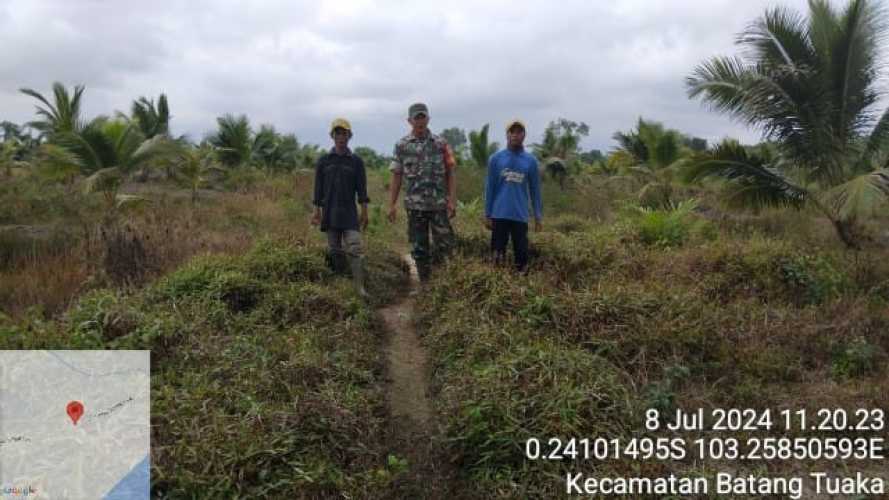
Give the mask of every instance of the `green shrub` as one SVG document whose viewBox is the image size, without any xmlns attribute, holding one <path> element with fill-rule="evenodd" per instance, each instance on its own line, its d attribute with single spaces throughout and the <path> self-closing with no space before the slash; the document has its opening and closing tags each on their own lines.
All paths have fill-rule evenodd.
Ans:
<svg viewBox="0 0 889 500">
<path fill-rule="evenodd" d="M 799 294 L 799 301 L 804 303 L 817 304 L 822 302 L 829 298 L 837 296 L 847 285 L 848 279 L 843 273 L 836 269 L 830 261 L 822 256 L 815 256 L 803 254 L 794 257 L 781 259 L 778 264 L 784 283 L 793 291 Z"/>
<path fill-rule="evenodd" d="M 261 281 L 272 280 L 282 280 L 286 281 L 301 280 L 316 281 L 330 276 L 330 272 L 324 264 L 323 252 L 319 249 L 308 249 L 268 239 L 263 239 L 255 244 L 253 248 L 246 254 L 243 261 L 246 272 L 253 278 Z"/>
<path fill-rule="evenodd" d="M 66 318 L 69 325 L 74 343 L 78 348 L 100 348 L 105 346 L 107 342 L 129 334 L 142 320 L 141 314 L 127 303 L 124 296 L 112 290 L 102 289 L 91 291 L 82 296 L 67 313 Z"/>
<path fill-rule="evenodd" d="M 637 238 L 644 244 L 662 247 L 672 247 L 681 246 L 690 237 L 692 226 L 691 213 L 697 205 L 694 199 L 684 201 L 668 209 L 658 209 L 639 207 L 629 210 L 629 220 Z"/>
<path fill-rule="evenodd" d="M 644 401 L 645 399 L 645 407 L 657 409 L 662 415 L 672 413 L 676 407 L 675 397 L 677 391 L 685 380 L 689 378 L 691 372 L 688 367 L 678 364 L 664 368 L 664 377 L 660 380 L 649 384 L 645 390 Z"/>
<path fill-rule="evenodd" d="M 875 372 L 880 352 L 879 347 L 872 344 L 862 337 L 856 337 L 855 339 L 839 347 L 834 354 L 831 366 L 831 373 L 836 378 L 841 378 L 858 377 Z"/>
<path fill-rule="evenodd" d="M 207 293 L 219 273 L 235 269 L 235 263 L 233 259 L 223 256 L 202 256 L 193 259 L 184 266 L 160 279 L 156 284 L 149 289 L 148 296 L 159 300 L 175 301 L 185 298 Z"/>
</svg>

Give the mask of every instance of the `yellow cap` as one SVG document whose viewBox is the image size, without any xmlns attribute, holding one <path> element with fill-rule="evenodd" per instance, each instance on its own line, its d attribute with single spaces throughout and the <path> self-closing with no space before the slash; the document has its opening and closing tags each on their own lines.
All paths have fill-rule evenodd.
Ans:
<svg viewBox="0 0 889 500">
<path fill-rule="evenodd" d="M 330 134 L 332 134 L 336 128 L 341 128 L 346 130 L 350 132 L 352 132 L 350 123 L 346 119 L 342 118 L 337 118 L 332 121 L 330 128 Z"/>
<path fill-rule="evenodd" d="M 518 119 L 513 119 L 509 121 L 508 120 L 505 130 L 508 133 L 511 128 L 516 125 L 519 125 L 522 129 L 526 131 L 527 129 L 526 125 L 525 124 L 522 120 Z"/>
</svg>

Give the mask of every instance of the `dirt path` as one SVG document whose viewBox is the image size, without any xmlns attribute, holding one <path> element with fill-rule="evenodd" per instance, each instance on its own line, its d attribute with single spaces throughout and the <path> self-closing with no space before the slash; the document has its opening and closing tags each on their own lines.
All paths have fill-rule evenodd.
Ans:
<svg viewBox="0 0 889 500">
<path fill-rule="evenodd" d="M 421 345 L 413 323 L 416 296 L 410 295 L 404 297 L 394 304 L 379 310 L 391 335 L 387 347 L 388 369 L 388 401 L 391 417 L 390 434 L 394 453 L 400 458 L 406 458 L 410 469 L 395 485 L 399 498 L 453 498 L 450 494 L 454 469 L 441 452 L 442 448 L 438 442 L 441 429 L 429 397 L 429 378 L 426 349 Z M 419 285 L 417 273 L 413 261 L 408 255 L 404 257 L 410 269 L 410 290 L 415 292 Z"/>
</svg>

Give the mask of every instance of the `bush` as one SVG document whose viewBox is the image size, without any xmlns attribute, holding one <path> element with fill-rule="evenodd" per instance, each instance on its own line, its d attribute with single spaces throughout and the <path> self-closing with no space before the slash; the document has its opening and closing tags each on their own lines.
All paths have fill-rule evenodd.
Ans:
<svg viewBox="0 0 889 500">
<path fill-rule="evenodd" d="M 123 295 L 112 290 L 102 289 L 89 292 L 80 298 L 68 312 L 66 316 L 74 343 L 79 348 L 102 348 L 110 341 L 129 334 L 143 319 L 138 312 L 130 307 Z"/>
<path fill-rule="evenodd" d="M 790 258 L 782 259 L 778 265 L 783 280 L 786 285 L 799 294 L 799 301 L 803 303 L 818 304 L 829 298 L 837 296 L 847 285 L 848 280 L 845 275 L 836 269 L 829 260 L 821 256 L 803 254 Z"/>
<path fill-rule="evenodd" d="M 316 281 L 329 277 L 330 273 L 324 263 L 323 251 L 319 249 L 311 250 L 300 248 L 295 245 L 277 242 L 267 238 L 258 242 L 248 253 L 243 260 L 247 272 L 254 278 L 261 281 L 270 280 L 282 280 L 286 281 L 301 280 Z"/>
<path fill-rule="evenodd" d="M 855 339 L 839 347 L 835 353 L 831 365 L 831 373 L 836 378 L 841 378 L 858 377 L 872 373 L 877 369 L 877 362 L 880 352 L 878 347 L 870 343 L 865 339 L 857 336 Z"/>
<path fill-rule="evenodd" d="M 637 238 L 644 244 L 662 247 L 671 247 L 680 246 L 688 239 L 692 229 L 691 213 L 696 206 L 696 202 L 692 200 L 686 200 L 669 209 L 656 209 L 640 207 L 629 210 L 629 220 Z"/>
<path fill-rule="evenodd" d="M 194 259 L 178 270 L 160 279 L 148 292 L 148 296 L 156 300 L 175 301 L 189 297 L 205 294 L 210 290 L 217 276 L 222 272 L 228 272 L 235 269 L 235 262 L 232 258 L 223 256 L 203 256 Z"/>
</svg>

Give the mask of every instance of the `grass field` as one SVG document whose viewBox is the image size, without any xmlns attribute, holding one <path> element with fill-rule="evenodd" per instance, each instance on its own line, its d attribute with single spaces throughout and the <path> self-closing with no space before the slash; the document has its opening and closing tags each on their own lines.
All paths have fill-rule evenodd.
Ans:
<svg viewBox="0 0 889 500">
<path fill-rule="evenodd" d="M 563 192 L 555 182 L 546 181 L 544 232 L 531 234 L 532 266 L 527 276 L 488 263 L 479 171 L 459 171 L 458 251 L 414 301 L 414 324 L 428 355 L 428 386 L 435 416 L 428 438 L 451 475 L 443 486 L 436 468 L 409 461 L 387 404 L 386 329 L 378 309 L 402 299 L 410 286 L 401 257 L 406 247 L 403 213 L 394 226 L 383 219 L 387 175 L 371 172 L 371 223 L 367 233 L 372 301 L 360 301 L 346 278 L 332 276 L 324 264 L 322 236 L 309 226 L 311 173 L 254 178 L 223 190 L 206 190 L 194 206 L 186 192 L 162 183 L 126 187 L 152 200 L 102 232 L 102 203 L 64 186 L 48 187 L 25 175 L 4 184 L 0 265 L 0 349 L 152 349 L 152 495 L 162 498 L 402 498 L 435 497 L 468 498 L 551 498 L 565 494 L 565 474 L 712 476 L 720 470 L 776 475 L 795 473 L 800 461 L 652 460 L 528 460 L 527 439 L 607 438 L 680 437 L 690 442 L 708 432 L 646 431 L 645 412 L 747 407 L 760 411 L 886 408 L 886 356 L 889 351 L 889 265 L 878 242 L 859 252 L 844 250 L 829 226 L 812 214 L 783 211 L 737 214 L 723 211 L 712 191 L 683 187 L 683 196 L 697 200 L 673 210 L 643 210 L 634 205 L 635 186 L 592 175 L 574 177 Z M 809 464 L 837 474 L 860 471 L 887 476 L 878 462 L 822 461 Z M 825 432 L 725 431 L 724 437 L 819 436 Z M 843 430 L 830 435 L 855 437 L 863 433 Z"/>
</svg>

